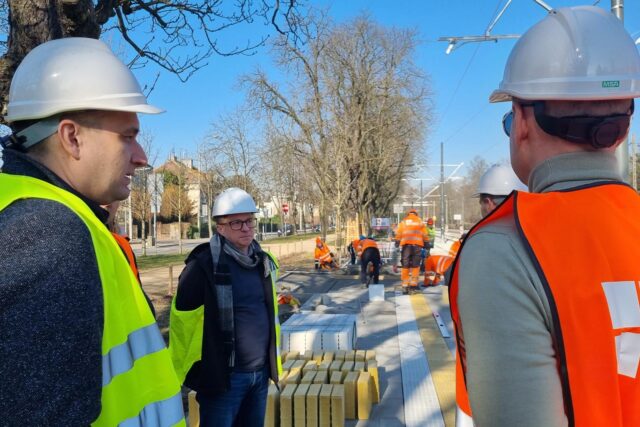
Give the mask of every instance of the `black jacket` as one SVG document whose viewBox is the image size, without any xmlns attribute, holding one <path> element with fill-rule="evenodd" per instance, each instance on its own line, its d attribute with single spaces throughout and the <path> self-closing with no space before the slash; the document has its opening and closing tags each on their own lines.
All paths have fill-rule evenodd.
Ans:
<svg viewBox="0 0 640 427">
<path fill-rule="evenodd" d="M 212 395 L 227 391 L 230 385 L 229 380 L 231 369 L 228 365 L 230 350 L 223 345 L 224 341 L 218 319 L 218 310 L 213 273 L 213 262 L 209 243 L 203 243 L 195 248 L 185 260 L 186 266 L 180 276 L 176 299 L 176 309 L 183 311 L 194 310 L 204 304 L 204 319 L 203 332 L 202 359 L 194 364 L 187 374 L 185 381 L 186 386 L 200 393 Z M 276 359 L 277 355 L 274 309 L 273 302 L 274 298 L 270 276 L 264 278 L 264 270 L 263 263 L 258 263 L 261 274 L 270 324 L 269 354 L 268 354 L 271 378 L 276 382 L 278 378 Z M 223 250 L 218 268 L 222 273 L 228 273 L 228 268 L 225 264 L 231 260 Z"/>
</svg>

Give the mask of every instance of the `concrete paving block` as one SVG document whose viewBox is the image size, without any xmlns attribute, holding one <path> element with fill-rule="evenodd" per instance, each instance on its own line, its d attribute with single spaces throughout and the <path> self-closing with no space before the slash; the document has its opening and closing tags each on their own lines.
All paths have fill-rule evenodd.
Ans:
<svg viewBox="0 0 640 427">
<path fill-rule="evenodd" d="M 333 360 L 340 361 L 344 361 L 346 356 L 346 351 L 344 350 L 336 350 L 335 353 L 335 359 Z"/>
<path fill-rule="evenodd" d="M 344 379 L 345 408 L 345 417 L 348 419 L 357 419 L 357 381 L 359 377 L 359 372 L 349 372 Z"/>
<path fill-rule="evenodd" d="M 309 360 L 302 369 L 303 373 L 306 373 L 310 371 L 314 371 L 317 370 L 318 366 L 317 362 L 314 360 Z"/>
<path fill-rule="evenodd" d="M 311 384 L 307 393 L 306 408 L 306 427 L 318 427 L 319 423 L 319 397 L 322 385 L 318 384 Z"/>
<path fill-rule="evenodd" d="M 284 362 L 282 366 L 283 370 L 290 370 L 293 366 L 296 361 L 295 359 L 289 359 Z"/>
<path fill-rule="evenodd" d="M 297 359 L 299 360 L 296 360 L 291 368 L 291 370 L 293 370 L 297 368 L 301 370 L 303 369 L 306 363 L 306 360 L 302 359 Z"/>
<path fill-rule="evenodd" d="M 304 374 L 300 381 L 300 384 L 312 384 L 317 372 L 318 371 L 308 371 L 308 372 Z"/>
<path fill-rule="evenodd" d="M 322 362 L 324 353 L 321 351 L 314 351 L 313 354 L 313 360 L 314 360 L 319 364 Z"/>
<path fill-rule="evenodd" d="M 373 384 L 372 402 L 377 404 L 380 400 L 380 395 L 379 376 L 377 364 L 376 360 L 372 360 L 367 362 L 367 372 L 370 373 Z"/>
<path fill-rule="evenodd" d="M 188 396 L 189 426 L 198 427 L 200 426 L 199 405 L 196 399 L 196 391 L 189 391 Z"/>
<path fill-rule="evenodd" d="M 309 388 L 309 384 L 300 384 L 296 389 L 294 396 L 294 427 L 305 427 L 306 421 L 306 399 Z"/>
<path fill-rule="evenodd" d="M 345 415 L 345 400 L 344 385 L 334 385 L 331 394 L 331 423 L 332 427 L 344 427 Z"/>
<path fill-rule="evenodd" d="M 291 351 L 286 354 L 286 361 L 299 359 L 298 358 L 299 356 L 299 352 L 297 351 Z"/>
<path fill-rule="evenodd" d="M 327 360 L 323 360 L 320 364 L 319 363 L 318 370 L 324 370 L 329 371 L 330 369 L 331 362 Z"/>
<path fill-rule="evenodd" d="M 366 351 L 364 350 L 356 350 L 355 357 L 355 361 L 358 362 L 363 362 L 366 360 L 365 355 L 366 355 Z"/>
<path fill-rule="evenodd" d="M 369 419 L 371 411 L 372 404 L 371 397 L 371 375 L 367 372 L 361 372 L 357 382 L 357 397 L 358 415 L 358 419 Z"/>
<path fill-rule="evenodd" d="M 280 401 L 280 393 L 278 389 L 274 384 L 270 384 L 268 390 L 266 408 L 265 420 L 264 427 L 278 427 L 279 425 L 280 407 L 279 409 Z M 192 426 L 191 422 L 189 425 Z"/>
<path fill-rule="evenodd" d="M 303 356 L 301 357 L 305 360 L 308 361 L 312 359 L 313 359 L 313 350 L 308 350 L 306 351 L 305 351 Z"/>
<path fill-rule="evenodd" d="M 330 375 L 330 384 L 342 384 L 343 379 L 344 377 L 344 373 L 340 371 L 337 371 Z"/>
<path fill-rule="evenodd" d="M 365 360 L 368 361 L 372 360 L 376 360 L 376 351 L 374 350 L 367 350 L 365 356 Z"/>
<path fill-rule="evenodd" d="M 280 398 L 280 427 L 293 427 L 294 418 L 293 417 L 294 404 L 293 397 L 295 393 L 297 386 L 294 384 L 290 385 L 287 385 L 281 393 Z"/>
<path fill-rule="evenodd" d="M 321 371 L 317 371 L 316 375 L 313 381 L 314 384 L 328 384 L 329 380 L 329 374 L 327 370 L 323 370 Z"/>
<path fill-rule="evenodd" d="M 285 381 L 286 384 L 299 384 L 302 377 L 301 372 L 300 370 L 295 370 L 290 372 Z"/>
<path fill-rule="evenodd" d="M 359 372 L 365 371 L 365 368 L 366 366 L 364 361 L 360 361 L 354 363 L 353 371 L 361 371 Z"/>
<path fill-rule="evenodd" d="M 345 360 L 348 361 L 355 361 L 355 351 L 353 350 L 348 350 L 346 353 Z"/>
<path fill-rule="evenodd" d="M 319 427 L 331 427 L 331 399 L 332 385 L 328 384 L 323 384 L 320 392 L 319 403 Z"/>
<path fill-rule="evenodd" d="M 355 370 L 353 369 L 355 364 L 353 361 L 347 361 L 343 363 L 341 370 L 344 372 L 349 372 Z"/>
<path fill-rule="evenodd" d="M 323 361 L 326 361 L 333 362 L 334 358 L 334 352 L 332 351 L 325 351 L 323 357 Z"/>
<path fill-rule="evenodd" d="M 329 370 L 330 378 L 336 371 L 340 371 L 343 364 L 343 362 L 341 361 L 336 361 L 332 362 L 329 368 Z"/>
</svg>

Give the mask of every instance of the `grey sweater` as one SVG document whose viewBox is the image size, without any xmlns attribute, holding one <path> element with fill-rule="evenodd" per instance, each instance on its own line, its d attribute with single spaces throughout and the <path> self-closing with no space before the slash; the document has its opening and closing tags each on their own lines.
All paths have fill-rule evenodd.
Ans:
<svg viewBox="0 0 640 427">
<path fill-rule="evenodd" d="M 482 228 L 467 239 L 460 255 L 458 300 L 466 352 L 467 373 L 466 377 L 473 417 L 477 426 L 555 427 L 568 425 L 563 406 L 562 390 L 555 357 L 552 315 L 543 286 L 531 260 L 518 235 L 513 217 L 496 221 Z M 617 170 L 615 156 L 602 153 L 571 153 L 551 158 L 534 169 L 529 181 L 531 191 L 539 193 L 571 188 L 598 181 L 621 180 Z M 542 217 L 539 225 L 545 226 Z"/>
<path fill-rule="evenodd" d="M 101 359 L 101 347 L 103 324 L 103 299 L 96 258 L 89 232 L 77 215 L 57 202 L 34 199 L 16 201 L 0 213 L 0 425 L 56 425 L 75 426 L 88 425 L 99 416 L 102 378 Z M 4 173 L 30 176 L 46 181 L 71 192 L 82 198 L 102 221 L 106 220 L 106 212 L 96 204 L 82 197 L 48 169 L 23 154 L 4 149 Z"/>
</svg>

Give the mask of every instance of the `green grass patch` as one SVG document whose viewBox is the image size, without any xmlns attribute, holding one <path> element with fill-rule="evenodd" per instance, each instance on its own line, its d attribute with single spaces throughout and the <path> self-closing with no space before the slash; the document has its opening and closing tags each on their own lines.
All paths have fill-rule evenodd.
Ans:
<svg viewBox="0 0 640 427">
<path fill-rule="evenodd" d="M 137 257 L 138 269 L 143 270 L 161 267 L 166 267 L 170 265 L 183 264 L 189 252 L 185 252 L 184 254 L 155 255 L 139 256 Z"/>
<path fill-rule="evenodd" d="M 262 245 L 267 245 L 275 243 L 284 243 L 301 241 L 314 239 L 319 235 L 317 234 L 307 233 L 309 234 L 290 235 L 292 236 L 280 237 L 270 238 L 259 243 Z"/>
</svg>

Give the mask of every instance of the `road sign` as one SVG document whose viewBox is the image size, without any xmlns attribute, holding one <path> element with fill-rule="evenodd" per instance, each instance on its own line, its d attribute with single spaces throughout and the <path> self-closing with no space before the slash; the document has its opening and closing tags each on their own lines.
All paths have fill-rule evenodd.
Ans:
<svg viewBox="0 0 640 427">
<path fill-rule="evenodd" d="M 401 204 L 394 204 L 393 207 L 393 213 L 396 214 L 401 214 L 404 212 L 403 205 Z"/>
</svg>

